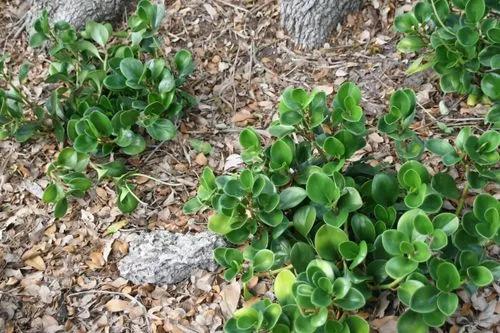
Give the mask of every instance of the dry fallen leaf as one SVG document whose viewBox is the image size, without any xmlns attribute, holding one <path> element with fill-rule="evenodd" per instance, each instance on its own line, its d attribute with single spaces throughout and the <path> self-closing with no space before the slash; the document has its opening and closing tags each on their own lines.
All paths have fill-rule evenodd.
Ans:
<svg viewBox="0 0 500 333">
<path fill-rule="evenodd" d="M 112 299 L 106 303 L 106 307 L 108 311 L 113 312 L 118 312 L 123 311 L 128 308 L 128 307 L 130 303 L 127 301 L 119 299 Z"/>
<path fill-rule="evenodd" d="M 204 154 L 202 153 L 200 153 L 196 156 L 195 161 L 196 163 L 201 166 L 205 166 L 208 162 L 208 160 Z"/>
<path fill-rule="evenodd" d="M 254 118 L 253 114 L 250 113 L 247 109 L 243 109 L 243 110 L 236 112 L 232 118 L 232 121 L 235 123 L 243 122 L 251 120 L 255 119 Z"/>
<path fill-rule="evenodd" d="M 128 220 L 127 220 L 124 219 L 117 222 L 111 224 L 106 230 L 105 235 L 113 234 L 115 233 L 128 224 Z"/>
<path fill-rule="evenodd" d="M 227 285 L 221 290 L 220 295 L 222 299 L 220 306 L 221 307 L 221 311 L 225 318 L 230 318 L 236 309 L 240 298 L 241 287 L 237 281 L 233 280 L 232 282 Z"/>
<path fill-rule="evenodd" d="M 39 256 L 35 256 L 24 261 L 26 265 L 28 265 L 40 271 L 44 271 L 46 267 L 44 260 Z"/>
<path fill-rule="evenodd" d="M 103 267 L 103 266 L 105 263 L 104 257 L 100 251 L 95 251 L 90 254 L 90 259 L 92 260 L 87 260 L 86 262 L 90 269 L 97 269 Z"/>
<path fill-rule="evenodd" d="M 371 326 L 379 332 L 382 333 L 396 333 L 397 319 L 399 319 L 395 316 L 387 316 L 382 318 L 373 320 L 370 322 Z"/>
</svg>

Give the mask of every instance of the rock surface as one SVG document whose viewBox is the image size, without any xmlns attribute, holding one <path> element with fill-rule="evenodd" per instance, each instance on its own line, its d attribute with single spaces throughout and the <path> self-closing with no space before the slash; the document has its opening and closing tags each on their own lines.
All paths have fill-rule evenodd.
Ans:
<svg viewBox="0 0 500 333">
<path fill-rule="evenodd" d="M 218 247 L 225 244 L 222 238 L 210 232 L 203 232 L 195 234 L 183 234 L 170 232 L 161 230 L 156 231 L 139 233 L 131 235 L 129 241 L 129 253 L 118 264 L 118 268 L 121 276 L 137 284 L 149 283 L 158 284 L 167 284 L 176 283 L 189 278 L 194 271 L 198 269 L 202 269 L 213 271 L 218 267 L 213 258 L 213 250 Z"/>
</svg>

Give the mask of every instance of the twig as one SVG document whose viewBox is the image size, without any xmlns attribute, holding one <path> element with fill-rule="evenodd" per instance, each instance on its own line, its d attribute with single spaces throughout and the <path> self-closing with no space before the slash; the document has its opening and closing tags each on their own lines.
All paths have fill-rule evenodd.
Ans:
<svg viewBox="0 0 500 333">
<path fill-rule="evenodd" d="M 212 0 L 214 1 L 230 7 L 234 8 L 234 9 L 242 11 L 246 13 L 249 13 L 250 11 L 244 8 L 227 2 L 222 0 Z"/>
<path fill-rule="evenodd" d="M 133 303 L 137 304 L 143 311 L 147 326 L 147 330 L 152 333 L 151 324 L 149 318 L 150 314 L 148 312 L 147 308 L 138 300 L 130 295 L 121 292 L 117 292 L 98 290 L 86 290 L 88 291 L 84 291 L 73 293 L 68 295 L 68 297 L 70 297 L 87 294 L 102 294 L 115 295 L 127 298 L 129 300 Z"/>
<path fill-rule="evenodd" d="M 156 153 L 159 148 L 163 146 L 163 144 L 167 141 L 162 141 L 161 143 L 156 146 L 153 150 L 146 158 L 143 162 L 143 164 L 146 164 L 152 156 L 153 155 Z"/>
<path fill-rule="evenodd" d="M 416 100 L 416 104 L 431 118 L 435 121 L 440 121 L 435 117 L 421 104 Z"/>
<path fill-rule="evenodd" d="M 30 12 L 28 9 L 18 20 L 15 25 L 17 25 L 21 23 L 20 27 L 16 30 L 12 30 L 5 38 L 5 42 L 2 51 L 4 54 L 7 43 L 10 39 L 10 38 L 13 34 L 13 39 L 17 39 L 22 32 L 23 31 L 24 31 L 28 23 L 28 19 L 27 17 Z"/>
<path fill-rule="evenodd" d="M 455 213 L 456 216 L 460 217 L 460 215 L 463 209 L 468 192 L 469 188 L 469 183 L 466 181 L 457 206 Z M 464 172 L 466 176 L 469 171 L 469 165 L 466 164 L 465 168 L 465 172 Z"/>
</svg>

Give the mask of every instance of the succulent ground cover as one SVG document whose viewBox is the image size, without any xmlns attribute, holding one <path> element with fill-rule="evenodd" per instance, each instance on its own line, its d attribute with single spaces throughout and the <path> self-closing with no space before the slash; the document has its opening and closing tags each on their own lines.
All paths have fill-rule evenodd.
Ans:
<svg viewBox="0 0 500 333">
<path fill-rule="evenodd" d="M 498 200 L 486 192 L 475 196 L 471 208 L 463 205 L 469 188 L 483 188 L 489 182 L 498 182 L 498 173 L 500 133 L 492 129 L 476 137 L 468 127 L 463 128 L 454 140 L 455 148 L 445 139 L 429 139 L 425 144 L 427 149 L 441 157 L 446 166 L 459 164 L 465 169 L 467 180 L 461 191 L 448 173 L 442 172 L 431 175 L 425 165 L 417 161 L 423 152 L 410 145 L 405 149 L 398 145 L 398 153 L 407 161 L 396 171 L 392 165 L 372 166 L 364 160 L 349 164 L 349 159 L 365 145 L 365 117 L 360 106 L 361 92 L 355 84 L 347 82 L 338 89 L 331 107 L 327 105 L 325 93 L 317 90 L 310 92 L 294 88 L 286 89 L 280 99 L 279 117 L 268 129 L 274 141 L 268 144 L 250 127 L 240 133 L 241 156 L 246 168 L 216 177 L 211 169 L 205 169 L 201 176 L 197 196 L 185 204 L 184 211 L 190 214 L 208 206 L 212 211 L 208 221 L 208 229 L 223 236 L 237 247 L 220 247 L 213 252 L 217 262 L 225 268 L 224 278 L 229 281 L 238 276 L 242 280 L 245 299 L 253 296 L 246 287 L 253 277 L 267 272 L 272 277 L 275 300 L 266 298 L 236 311 L 225 327 L 225 332 L 370 332 L 369 323 L 352 313 L 360 310 L 383 290 L 393 290 L 406 310 L 398 320 L 397 332 L 427 332 L 430 327 L 441 327 L 459 306 L 459 298 L 454 291 L 461 288 L 472 290 L 489 285 L 500 278 L 500 264 L 485 251 L 487 245 L 499 243 L 500 207 Z M 403 88 L 391 95 L 390 112 L 380 119 L 379 127 L 399 140 L 408 136 L 406 128 L 413 120 L 416 101 L 414 92 Z M 453 203 L 452 209 L 442 207 L 445 199 Z"/>
<path fill-rule="evenodd" d="M 177 122 L 180 126 L 176 137 L 166 144 L 149 140 L 142 155 L 127 158 L 130 167 L 160 179 L 162 184 L 140 175 L 131 179 L 136 194 L 142 201 L 131 215 L 123 215 L 116 206 L 116 190 L 108 178 L 88 190 L 88 195 L 69 202 L 67 215 L 56 221 L 49 206 L 41 202 L 43 191 L 49 184 L 43 171 L 62 148 L 53 136 L 37 136 L 22 145 L 14 140 L 1 141 L 0 182 L 1 277 L 0 281 L 2 312 L 0 320 L 8 332 L 19 330 L 30 332 L 66 330 L 101 331 L 177 332 L 189 330 L 204 332 L 221 330 L 224 322 L 230 319 L 237 308 L 250 307 L 256 300 L 269 298 L 277 272 L 271 278 L 266 272 L 258 272 L 242 287 L 240 278 L 225 283 L 223 275 L 195 274 L 190 281 L 174 286 L 133 285 L 117 275 L 116 262 L 127 251 L 126 234 L 146 229 L 164 229 L 183 232 L 196 232 L 205 228 L 209 210 L 188 218 L 181 211 L 181 205 L 193 196 L 204 167 L 209 165 L 216 175 L 226 174 L 240 164 L 238 137 L 244 127 L 250 124 L 261 138 L 263 148 L 274 142 L 266 130 L 278 116 L 279 97 L 288 86 L 302 87 L 309 92 L 316 86 L 326 94 L 328 109 L 342 82 L 354 81 L 362 93 L 361 105 L 369 131 L 365 134 L 366 145 L 351 156 L 346 166 L 361 159 L 373 167 L 392 165 L 398 170 L 405 160 L 397 152 L 394 139 L 375 130 L 381 117 L 390 112 L 391 95 L 403 87 L 413 88 L 416 100 L 413 123 L 409 127 L 425 145 L 420 160 L 431 176 L 447 172 L 461 191 L 465 185 L 466 173 L 462 161 L 446 167 L 443 158 L 429 151 L 428 139 L 447 139 L 458 155 L 465 155 L 451 138 L 467 125 L 478 139 L 495 121 L 484 125 L 484 118 L 491 107 L 486 104 L 468 105 L 458 95 L 441 93 L 438 81 L 431 70 L 408 77 L 404 72 L 413 55 L 403 56 L 394 47 L 401 37 L 392 31 L 394 16 L 412 10 L 413 2 L 369 1 L 360 13 L 347 18 L 346 23 L 326 48 L 311 52 L 295 49 L 278 25 L 276 2 L 251 3 L 240 1 L 183 1 L 167 2 L 167 17 L 159 30 L 166 59 L 173 59 L 177 51 L 188 48 L 192 53 L 197 68 L 183 88 L 199 99 L 200 105 Z M 21 2 L 14 0 L 0 3 L 0 34 L 5 50 L 12 55 L 7 65 L 14 78 L 25 61 L 31 62 L 30 71 L 20 87 L 27 96 L 36 101 L 45 101 L 53 87 L 43 82 L 49 67 L 41 52 L 29 49 L 27 35 L 17 35 L 16 19 L 23 15 Z M 491 330 L 498 321 L 498 286 L 494 283 L 471 292 L 468 287 L 454 290 L 459 299 L 459 308 L 446 322 L 443 330 L 453 332 L 461 330 Z M 395 290 L 373 291 L 374 296 L 356 315 L 369 323 L 372 331 L 395 332 L 397 319 L 412 305 L 402 305 Z M 480 189 L 470 187 L 464 201 L 462 216 L 474 207 L 474 198 L 481 192 L 495 194 L 497 188 L 490 182 Z M 444 210 L 453 214 L 459 203 L 442 193 Z M 495 244 L 486 244 L 486 253 L 498 261 L 499 249 Z M 354 317 L 343 322 L 350 326 L 364 323 Z M 469 169 L 480 172 L 468 158 Z M 397 201 L 405 201 L 402 192 Z M 362 263 L 353 270 L 364 268 Z"/>
</svg>

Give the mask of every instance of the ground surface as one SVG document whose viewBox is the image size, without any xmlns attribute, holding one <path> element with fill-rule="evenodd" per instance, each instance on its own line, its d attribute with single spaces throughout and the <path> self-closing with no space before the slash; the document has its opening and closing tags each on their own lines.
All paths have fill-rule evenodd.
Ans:
<svg viewBox="0 0 500 333">
<path fill-rule="evenodd" d="M 122 240 L 127 233 L 148 229 L 165 229 L 182 232 L 196 232 L 205 228 L 205 216 L 185 217 L 181 212 L 181 205 L 194 193 L 199 172 L 207 164 L 221 172 L 232 163 L 229 156 L 238 152 L 237 137 L 242 126 L 249 125 L 264 129 L 274 116 L 280 92 L 287 86 L 320 87 L 331 94 L 343 81 L 352 80 L 363 90 L 363 106 L 371 123 L 386 108 L 388 96 L 403 85 L 417 90 L 420 105 L 418 131 L 424 136 L 441 134 L 436 118 L 450 128 L 478 124 L 480 115 L 487 111 L 481 107 L 470 109 L 456 96 L 444 98 L 450 112 L 447 116 L 440 113 L 438 103 L 442 97 L 436 89 L 436 81 L 429 73 L 406 78 L 404 72 L 407 61 L 395 52 L 396 37 L 390 27 L 396 10 L 404 9 L 405 1 L 369 0 L 361 12 L 348 17 L 345 25 L 337 31 L 321 50 L 309 51 L 297 50 L 279 26 L 279 13 L 276 0 L 236 0 L 167 1 L 168 14 L 163 31 L 166 53 L 172 53 L 181 47 L 192 50 L 197 63 L 197 70 L 190 83 L 190 89 L 200 100 L 199 108 L 190 112 L 181 125 L 181 132 L 175 141 L 152 147 L 138 159 L 131 161 L 140 171 L 176 185 L 161 186 L 145 179 L 139 179 L 140 197 L 147 203 L 130 216 L 122 216 L 114 204 L 115 192 L 105 184 L 93 190 L 85 199 L 74 202 L 70 213 L 61 220 L 54 220 L 49 207 L 41 203 L 40 196 L 47 183 L 43 172 L 58 148 L 53 138 L 43 137 L 22 145 L 12 141 L 0 142 L 0 330 L 11 332 L 211 332 L 221 331 L 224 318 L 235 309 L 240 299 L 240 287 L 235 283 L 225 283 L 219 275 L 201 272 L 188 281 L 175 286 L 132 285 L 118 275 L 116 263 L 127 251 L 128 244 Z M 34 64 L 26 91 L 34 97 L 43 96 L 46 87 L 40 79 L 46 66 L 43 55 L 27 47 L 26 34 L 16 34 L 17 22 L 26 9 L 22 0 L 8 0 L 0 3 L 0 47 L 12 54 L 11 65 L 15 68 L 25 60 Z M 470 299 L 464 292 L 461 296 L 467 303 L 450 322 L 449 332 L 493 332 L 495 322 L 499 317 L 498 286 L 493 286 Z M 379 332 L 393 332 L 399 304 L 384 293 L 369 312 L 362 313 Z M 380 161 L 398 161 L 391 155 L 388 143 L 376 133 L 370 133 L 365 152 L 371 152 Z M 194 138 L 211 144 L 214 149 L 211 155 L 197 154 L 189 143 Z M 267 292 L 266 282 L 256 281 L 253 291 L 258 295 Z M 109 226 L 122 228 L 111 236 L 107 231 Z M 430 166 L 437 166 L 437 161 L 429 160 Z"/>
</svg>

